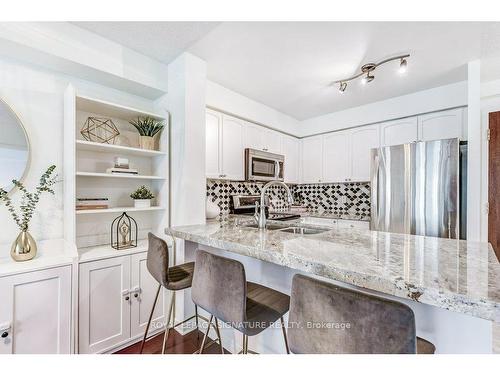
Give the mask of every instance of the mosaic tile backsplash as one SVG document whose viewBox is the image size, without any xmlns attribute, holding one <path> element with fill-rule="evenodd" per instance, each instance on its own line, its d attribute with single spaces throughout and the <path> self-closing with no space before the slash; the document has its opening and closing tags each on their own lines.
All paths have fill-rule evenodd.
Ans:
<svg viewBox="0 0 500 375">
<path fill-rule="evenodd" d="M 308 207 L 311 211 L 326 212 L 342 215 L 347 214 L 352 215 L 369 217 L 370 213 L 370 183 L 338 183 L 336 184 L 308 184 L 290 185 L 291 190 L 296 204 L 301 204 Z M 230 196 L 241 194 L 239 195 L 259 194 L 264 183 L 235 181 L 215 180 L 207 179 L 207 196 L 220 207 L 222 215 L 229 213 L 230 207 Z M 286 196 L 283 188 L 277 187 L 272 187 L 269 193 L 271 209 L 278 210 L 287 208 Z"/>
</svg>

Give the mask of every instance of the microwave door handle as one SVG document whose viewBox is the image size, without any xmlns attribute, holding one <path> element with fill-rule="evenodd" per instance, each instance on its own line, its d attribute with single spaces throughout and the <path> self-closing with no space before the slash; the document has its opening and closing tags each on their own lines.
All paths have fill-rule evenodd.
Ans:
<svg viewBox="0 0 500 375">
<path fill-rule="evenodd" d="M 276 178 L 279 179 L 280 177 L 280 172 L 281 174 L 280 162 L 277 160 L 275 161 L 276 165 L 276 171 L 277 169 Z"/>
</svg>

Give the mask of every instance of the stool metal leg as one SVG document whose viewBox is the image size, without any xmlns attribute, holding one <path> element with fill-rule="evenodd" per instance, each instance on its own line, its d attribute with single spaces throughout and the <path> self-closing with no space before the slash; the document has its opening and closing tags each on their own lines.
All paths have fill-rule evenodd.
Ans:
<svg viewBox="0 0 500 375">
<path fill-rule="evenodd" d="M 248 354 L 248 335 L 244 335 L 244 354 Z"/>
<path fill-rule="evenodd" d="M 224 354 L 224 349 L 222 343 L 219 327 L 218 320 L 215 316 L 215 326 L 216 332 L 219 342 L 221 350 L 221 354 Z"/>
<path fill-rule="evenodd" d="M 198 307 L 195 303 L 195 321 L 197 332 L 197 338 L 199 341 L 199 329 L 198 312 Z"/>
<path fill-rule="evenodd" d="M 213 320 L 213 315 L 211 315 L 208 323 L 207 330 L 204 335 L 199 352 L 198 354 L 202 354 L 205 345 L 206 339 L 207 337 L 211 326 L 212 318 Z"/>
<path fill-rule="evenodd" d="M 172 317 L 173 314 L 172 314 L 174 307 L 175 295 L 175 291 L 172 291 L 171 303 L 170 306 L 167 320 L 166 320 L 164 337 L 162 350 L 162 354 L 164 354 L 166 350 L 166 345 L 168 338 L 170 326 L 170 321 Z"/>
<path fill-rule="evenodd" d="M 161 289 L 161 284 L 158 284 L 158 288 L 156 294 L 151 310 L 148 321 L 145 331 L 143 339 L 141 344 L 140 353 L 141 354 L 143 353 L 143 349 L 146 341 L 148 332 L 152 319 L 155 307 L 158 299 L 159 293 Z"/>
<path fill-rule="evenodd" d="M 283 334 L 286 350 L 287 354 L 290 354 L 289 348 L 288 344 L 287 335 L 286 331 L 283 317 L 281 317 L 280 320 Z"/>
</svg>

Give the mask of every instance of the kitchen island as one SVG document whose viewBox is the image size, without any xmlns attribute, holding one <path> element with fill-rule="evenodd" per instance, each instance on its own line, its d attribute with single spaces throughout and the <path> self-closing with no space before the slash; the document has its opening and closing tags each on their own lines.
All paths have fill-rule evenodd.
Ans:
<svg viewBox="0 0 500 375">
<path fill-rule="evenodd" d="M 435 343 L 438 353 L 490 353 L 494 350 L 493 343 L 492 325 L 500 323 L 500 264 L 490 246 L 482 243 L 371 231 L 360 229 L 304 226 L 318 231 L 313 234 L 296 234 L 281 230 L 294 225 L 305 226 L 299 222 L 273 223 L 273 230 L 252 228 L 252 218 L 229 217 L 200 225 L 170 228 L 165 232 L 185 241 L 181 250 L 186 261 L 192 259 L 197 248 L 201 248 L 239 260 L 245 265 L 248 280 L 261 283 L 289 294 L 292 276 L 297 272 L 311 274 L 337 284 L 347 286 L 401 301 L 409 305 L 415 311 L 418 335 Z M 281 352 L 279 332 L 269 332 L 254 339 L 255 350 L 265 352 Z M 239 340 L 237 334 L 226 330 L 224 337 L 233 347 L 231 351 L 238 349 Z M 190 311 L 190 297 L 186 296 L 183 308 Z"/>
</svg>

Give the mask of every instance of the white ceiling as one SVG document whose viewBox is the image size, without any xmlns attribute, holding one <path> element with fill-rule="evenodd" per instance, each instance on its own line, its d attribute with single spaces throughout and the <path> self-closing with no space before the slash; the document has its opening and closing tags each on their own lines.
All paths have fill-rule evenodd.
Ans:
<svg viewBox="0 0 500 375">
<path fill-rule="evenodd" d="M 179 55 L 184 52 L 195 42 L 205 35 L 214 28 L 220 24 L 219 22 L 71 22 L 75 25 L 88 30 L 122 45 L 155 59 L 168 64 L 172 61 Z"/>
<path fill-rule="evenodd" d="M 168 22 L 141 23 L 137 22 L 100 22 L 82 23 L 78 25 L 163 62 L 168 63 L 186 49 L 207 61 L 209 79 L 246 96 L 301 120 L 336 111 L 467 79 L 466 62 L 478 58 L 496 59 L 500 56 L 500 23 L 398 22 L 232 22 L 228 23 Z M 375 72 L 376 79 L 370 84 L 362 86 L 359 81 L 350 83 L 345 93 L 341 95 L 331 82 L 354 74 L 364 63 L 375 62 L 400 53 L 410 53 L 407 75 L 401 76 L 397 74 L 398 62 L 392 62 L 378 68 Z"/>
</svg>

